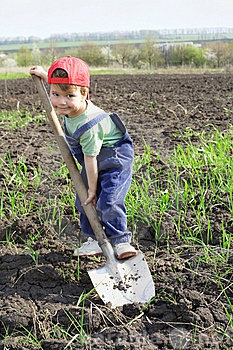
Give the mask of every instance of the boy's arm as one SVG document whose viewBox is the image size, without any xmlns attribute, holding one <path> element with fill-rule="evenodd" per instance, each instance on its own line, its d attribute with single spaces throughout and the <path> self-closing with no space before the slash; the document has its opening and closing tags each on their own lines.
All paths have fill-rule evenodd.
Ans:
<svg viewBox="0 0 233 350">
<path fill-rule="evenodd" d="M 36 75 L 46 81 L 47 81 L 48 76 L 47 72 L 42 68 L 44 67 L 38 66 L 33 66 L 30 70 L 30 74 L 33 75 L 33 74 Z"/>
<path fill-rule="evenodd" d="M 91 202 L 94 204 L 92 205 L 96 205 L 97 198 L 96 195 L 97 188 L 98 174 L 98 169 L 96 156 L 90 156 L 84 155 L 84 159 L 87 176 L 88 182 L 88 197 L 84 204 L 86 205 L 90 203 Z"/>
</svg>

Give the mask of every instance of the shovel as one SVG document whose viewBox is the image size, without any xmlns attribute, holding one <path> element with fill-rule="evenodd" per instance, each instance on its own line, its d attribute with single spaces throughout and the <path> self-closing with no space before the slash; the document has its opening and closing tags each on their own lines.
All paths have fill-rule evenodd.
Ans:
<svg viewBox="0 0 233 350">
<path fill-rule="evenodd" d="M 99 219 L 95 208 L 92 203 L 84 205 L 87 195 L 87 190 L 84 184 L 74 158 L 66 141 L 64 133 L 56 114 L 52 106 L 43 81 L 35 75 L 31 75 L 36 85 L 39 95 L 47 114 L 54 134 L 58 143 L 60 151 L 68 169 L 76 191 L 98 242 L 106 259 L 106 265 L 87 271 L 97 292 L 105 304 L 109 304 L 111 308 L 113 308 L 127 304 L 138 303 L 148 303 L 155 294 L 154 285 L 150 271 L 141 251 L 135 256 L 126 260 L 120 261 L 115 258 L 112 246 L 108 240 Z"/>
</svg>

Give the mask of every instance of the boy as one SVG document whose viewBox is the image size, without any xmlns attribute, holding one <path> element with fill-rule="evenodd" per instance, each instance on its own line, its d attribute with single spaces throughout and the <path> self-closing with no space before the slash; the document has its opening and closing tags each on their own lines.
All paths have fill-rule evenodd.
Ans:
<svg viewBox="0 0 233 350">
<path fill-rule="evenodd" d="M 64 130 L 67 142 L 74 156 L 82 166 L 81 175 L 89 193 L 85 205 L 92 202 L 95 206 L 100 220 L 116 256 L 120 260 L 137 255 L 135 248 L 130 244 L 131 238 L 131 232 L 127 231 L 127 224 L 125 204 L 125 198 L 130 186 L 132 175 L 133 153 L 133 143 L 124 125 L 118 115 L 106 113 L 101 109 L 93 104 L 88 98 L 90 85 L 90 76 L 88 64 L 77 58 L 68 56 L 55 61 L 49 69 L 47 74 L 41 66 L 31 67 L 30 73 L 48 81 L 50 85 L 50 96 L 51 102 L 57 113 L 63 116 L 64 122 Z M 95 236 L 77 195 L 75 204 L 80 214 L 81 231 L 90 237 L 82 246 L 74 251 L 74 256 L 94 255 L 102 253 L 97 241 L 91 238 Z"/>
</svg>

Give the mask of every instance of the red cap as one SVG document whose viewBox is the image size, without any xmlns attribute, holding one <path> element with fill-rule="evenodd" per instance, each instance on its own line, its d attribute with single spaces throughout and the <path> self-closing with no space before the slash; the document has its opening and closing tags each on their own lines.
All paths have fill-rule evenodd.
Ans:
<svg viewBox="0 0 233 350">
<path fill-rule="evenodd" d="M 66 57 L 60 58 L 54 62 L 48 71 L 48 84 L 69 84 L 81 86 L 85 87 L 90 88 L 90 77 L 89 66 L 82 60 L 78 58 L 68 56 Z M 68 78 L 56 77 L 52 77 L 52 73 L 57 69 L 62 69 L 66 71 L 68 75 Z"/>
</svg>

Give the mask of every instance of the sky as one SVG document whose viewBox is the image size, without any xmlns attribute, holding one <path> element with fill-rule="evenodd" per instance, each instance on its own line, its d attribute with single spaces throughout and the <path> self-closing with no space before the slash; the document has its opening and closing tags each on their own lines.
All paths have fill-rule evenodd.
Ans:
<svg viewBox="0 0 233 350">
<path fill-rule="evenodd" d="M 163 29 L 228 27 L 233 27 L 233 0 L 34 0 L 7 0 L 2 2 L 0 8 L 0 37 L 7 37 L 5 38 L 24 36 L 24 37 L 35 36 L 43 39 L 55 34 L 97 32 L 126 31 L 136 31 L 144 29 L 154 30 Z"/>
</svg>

